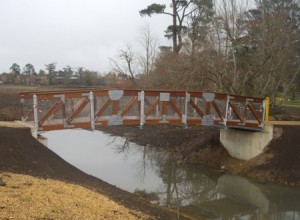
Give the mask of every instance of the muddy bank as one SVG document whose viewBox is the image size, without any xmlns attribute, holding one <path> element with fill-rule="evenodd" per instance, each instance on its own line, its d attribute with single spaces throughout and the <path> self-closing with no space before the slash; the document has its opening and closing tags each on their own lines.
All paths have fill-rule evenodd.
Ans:
<svg viewBox="0 0 300 220">
<path fill-rule="evenodd" d="M 27 174 L 38 177 L 54 179 L 76 184 L 93 189 L 101 194 L 106 196 L 130 209 L 136 210 L 144 213 L 157 219 L 176 219 L 177 214 L 175 214 L 158 206 L 151 204 L 143 198 L 120 189 L 103 181 L 85 173 L 73 166 L 69 164 L 57 155 L 33 138 L 28 129 L 23 129 L 0 127 L 0 172 L 9 172 L 21 174 Z"/>
<path fill-rule="evenodd" d="M 125 126 L 103 127 L 98 129 L 102 131 L 114 135 L 127 137 L 130 141 L 143 145 L 149 145 L 153 147 L 166 148 L 177 154 L 178 163 L 194 163 L 207 165 L 214 168 L 219 172 L 239 175 L 260 182 L 275 182 L 287 185 L 300 187 L 300 151 L 299 142 L 300 126 L 285 126 L 275 127 L 274 140 L 266 147 L 264 152 L 256 157 L 248 161 L 239 160 L 231 157 L 221 144 L 219 138 L 219 129 L 214 127 L 197 126 L 184 129 L 180 127 L 167 125 L 155 126 L 148 125 L 141 129 L 137 126 Z"/>
</svg>

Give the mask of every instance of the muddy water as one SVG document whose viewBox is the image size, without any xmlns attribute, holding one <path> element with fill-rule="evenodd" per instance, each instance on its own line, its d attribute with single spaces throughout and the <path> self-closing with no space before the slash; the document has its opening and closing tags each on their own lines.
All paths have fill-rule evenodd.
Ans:
<svg viewBox="0 0 300 220">
<path fill-rule="evenodd" d="M 48 147 L 70 163 L 87 173 L 97 177 L 111 184 L 128 191 L 140 194 L 150 200 L 151 202 L 169 206 L 181 213 L 187 214 L 196 218 L 203 217 L 209 219 L 289 219 L 293 220 L 300 219 L 300 189 L 288 188 L 282 186 L 257 184 L 243 178 L 235 176 L 225 175 L 220 176 L 203 167 L 197 166 L 190 166 L 183 164 L 169 152 L 162 151 L 146 146 L 139 146 L 130 142 L 123 138 L 110 136 L 98 131 L 91 132 L 84 130 L 65 130 L 63 131 L 55 131 L 44 133 L 44 136 L 48 138 Z"/>
</svg>

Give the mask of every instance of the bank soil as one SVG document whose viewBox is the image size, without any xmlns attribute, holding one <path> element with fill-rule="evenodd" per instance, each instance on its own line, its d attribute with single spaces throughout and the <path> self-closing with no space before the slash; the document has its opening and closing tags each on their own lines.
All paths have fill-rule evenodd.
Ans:
<svg viewBox="0 0 300 220">
<path fill-rule="evenodd" d="M 214 127 L 195 126 L 184 129 L 178 126 L 170 126 L 166 125 L 154 126 L 149 125 L 141 129 L 136 126 L 124 126 L 102 127 L 97 129 L 110 134 L 125 137 L 129 140 L 138 144 L 161 148 L 166 148 L 175 154 L 177 154 L 178 164 L 185 163 L 192 163 L 203 164 L 212 167 L 218 172 L 235 174 L 256 180 L 262 182 L 275 182 L 300 187 L 300 146 L 299 142 L 300 126 L 277 126 L 274 130 L 275 139 L 267 146 L 262 154 L 248 161 L 237 160 L 231 157 L 221 144 L 219 138 L 219 129 Z M 176 219 L 176 215 L 157 206 L 151 204 L 139 196 L 131 194 L 94 177 L 86 174 L 69 164 L 31 137 L 29 130 L 3 127 L 0 127 L 0 179 L 1 177 L 1 172 L 7 172 L 23 174 L 49 179 L 61 180 L 69 183 L 73 183 L 90 188 L 131 209 L 140 211 L 157 219 Z M 0 87 L 0 120 L 19 120 L 21 117 L 21 111 L 18 92 L 32 90 L 35 88 L 21 88 Z M 275 108 L 272 114 L 273 119 L 288 120 L 286 119 L 300 120 L 300 108 Z"/>
<path fill-rule="evenodd" d="M 53 152 L 32 137 L 29 129 L 14 128 L 0 127 L 0 178 L 5 179 L 1 175 L 5 172 L 30 175 L 30 176 L 39 177 L 46 179 L 51 179 L 58 180 L 86 187 L 92 189 L 97 192 L 130 209 L 139 211 L 147 215 L 151 216 L 151 219 L 176 219 L 177 214 L 176 214 L 158 206 L 150 204 L 148 201 L 138 196 L 122 190 L 101 180 L 96 178 L 81 171 L 75 167 L 69 164 Z M 135 217 L 139 220 L 139 215 Z M 76 195 L 80 198 L 80 194 Z"/>
</svg>

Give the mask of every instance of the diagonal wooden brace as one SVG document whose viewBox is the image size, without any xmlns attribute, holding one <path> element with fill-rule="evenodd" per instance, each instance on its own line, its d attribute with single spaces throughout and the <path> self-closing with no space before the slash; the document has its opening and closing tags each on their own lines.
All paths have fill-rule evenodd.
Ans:
<svg viewBox="0 0 300 220">
<path fill-rule="evenodd" d="M 83 101 L 75 110 L 70 116 L 67 120 L 67 123 L 71 123 L 74 119 L 83 109 L 87 104 L 88 102 L 89 104 L 89 97 L 86 97 Z"/>
<path fill-rule="evenodd" d="M 182 115 L 183 115 L 181 111 L 176 105 L 173 100 L 170 100 L 169 103 L 170 105 L 173 109 L 178 115 L 182 120 Z"/>
<path fill-rule="evenodd" d="M 190 103 L 191 105 L 196 111 L 199 116 L 202 117 L 204 116 L 204 114 L 195 103 L 192 99 L 190 99 Z"/>
<path fill-rule="evenodd" d="M 152 104 L 148 109 L 145 114 L 146 117 L 150 115 L 151 113 L 159 103 L 160 101 L 160 100 L 158 97 L 153 104 L 152 102 Z"/>
<path fill-rule="evenodd" d="M 46 114 L 40 119 L 38 123 L 40 127 L 41 125 L 42 127 L 42 124 L 52 115 L 62 106 L 63 103 L 60 99 L 58 100 L 54 103 Z"/>
<path fill-rule="evenodd" d="M 247 105 L 252 113 L 253 113 L 254 116 L 259 123 L 260 125 L 262 121 L 262 119 L 261 118 L 254 107 L 253 107 L 252 103 L 248 103 Z"/>
<path fill-rule="evenodd" d="M 245 119 L 241 114 L 237 108 L 234 102 L 230 101 L 229 104 L 231 107 L 234 113 L 238 116 L 239 120 L 243 123 L 245 123 Z"/>
<path fill-rule="evenodd" d="M 112 101 L 109 99 L 107 99 L 97 112 L 95 116 L 95 117 L 99 117 L 103 114 L 106 109 L 111 103 Z"/>
<path fill-rule="evenodd" d="M 138 97 L 132 97 L 127 104 L 122 110 L 120 114 L 122 117 L 126 115 L 129 110 L 136 104 L 138 103 Z"/>
</svg>

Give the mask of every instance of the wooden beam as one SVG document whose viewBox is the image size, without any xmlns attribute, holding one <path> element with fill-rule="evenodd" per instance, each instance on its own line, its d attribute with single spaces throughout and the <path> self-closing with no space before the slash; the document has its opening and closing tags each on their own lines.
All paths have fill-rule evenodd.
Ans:
<svg viewBox="0 0 300 220">
<path fill-rule="evenodd" d="M 152 104 L 145 113 L 145 117 L 149 116 L 156 106 L 159 104 L 160 100 L 158 97 L 153 104 L 152 102 Z"/>
<path fill-rule="evenodd" d="M 199 116 L 202 117 L 204 116 L 204 114 L 195 103 L 192 99 L 190 99 L 190 103 L 191 105 L 196 111 Z"/>
<path fill-rule="evenodd" d="M 173 100 L 170 100 L 169 103 L 170 105 L 173 109 L 178 115 L 181 119 L 182 118 L 182 114 L 183 115 L 181 111 L 176 105 Z"/>
<path fill-rule="evenodd" d="M 132 107 L 133 106 L 138 103 L 138 98 L 136 97 L 132 97 L 127 104 L 122 110 L 120 114 L 122 117 L 127 114 L 127 113 Z"/>
<path fill-rule="evenodd" d="M 85 97 L 85 99 L 83 99 L 81 104 L 80 104 L 70 116 L 67 120 L 67 123 L 71 123 L 74 119 L 82 110 L 87 104 L 88 102 L 89 104 L 89 97 Z"/>
<path fill-rule="evenodd" d="M 108 98 L 100 108 L 96 114 L 95 117 L 99 117 L 103 114 L 106 109 L 111 103 L 112 101 L 109 99 Z"/>
<path fill-rule="evenodd" d="M 52 115 L 58 110 L 62 103 L 62 102 L 59 98 L 51 107 L 47 113 L 43 116 L 42 117 L 39 121 L 39 123 L 38 121 L 39 126 L 43 126 L 41 125 Z"/>
<path fill-rule="evenodd" d="M 259 123 L 260 125 L 262 121 L 262 119 L 261 118 L 254 107 L 253 107 L 252 103 L 248 103 L 247 105 L 252 113 L 253 113 L 254 116 Z"/>
<path fill-rule="evenodd" d="M 216 103 L 217 102 L 213 101 L 212 104 L 214 108 L 218 114 L 221 120 L 223 121 L 223 120 L 224 114 L 223 116 L 222 112 L 219 107 Z"/>
<path fill-rule="evenodd" d="M 112 103 L 112 115 L 118 115 L 119 109 L 119 100 L 113 100 Z"/>
<path fill-rule="evenodd" d="M 206 115 L 210 115 L 211 113 L 210 108 L 211 110 L 211 103 L 206 101 L 205 104 L 205 113 Z"/>
<path fill-rule="evenodd" d="M 229 104 L 234 112 L 238 117 L 241 122 L 244 123 L 245 121 L 245 120 L 237 108 L 234 102 L 230 101 Z"/>
</svg>

